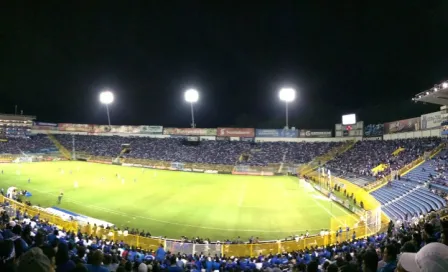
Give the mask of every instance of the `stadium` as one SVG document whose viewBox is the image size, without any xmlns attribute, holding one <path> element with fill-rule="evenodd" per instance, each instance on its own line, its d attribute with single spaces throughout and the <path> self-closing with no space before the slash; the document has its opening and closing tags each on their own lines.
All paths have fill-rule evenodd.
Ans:
<svg viewBox="0 0 448 272">
<path fill-rule="evenodd" d="M 1 141 L 0 185 L 2 194 L 3 217 L 19 220 L 38 220 L 64 231 L 73 231 L 103 240 L 146 252 L 156 251 L 160 245 L 167 251 L 176 254 L 204 254 L 214 256 L 257 256 L 261 254 L 279 254 L 363 239 L 390 229 L 391 224 L 417 224 L 427 217 L 443 218 L 446 214 L 448 183 L 444 178 L 446 106 L 442 106 L 439 111 L 408 119 L 370 125 L 357 120 L 355 115 L 343 116 L 341 124 L 335 124 L 334 129 L 312 130 L 290 128 L 276 129 L 236 128 L 232 127 L 196 128 L 192 114 L 192 128 L 175 128 L 151 125 L 121 126 L 105 125 L 39 122 L 34 116 L 0 115 Z M 447 90 L 444 82 L 437 94 L 433 91 L 417 95 L 415 99 L 443 105 L 435 96 Z"/>
</svg>

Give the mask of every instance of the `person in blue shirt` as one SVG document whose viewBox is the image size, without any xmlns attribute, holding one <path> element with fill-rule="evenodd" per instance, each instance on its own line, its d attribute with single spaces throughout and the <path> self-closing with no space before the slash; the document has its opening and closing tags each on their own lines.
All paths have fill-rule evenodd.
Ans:
<svg viewBox="0 0 448 272">
<path fill-rule="evenodd" d="M 395 246 L 391 244 L 390 244 L 385 247 L 383 255 L 383 259 L 385 263 L 385 265 L 377 271 L 382 272 L 394 272 L 397 266 L 397 250 Z"/>
<path fill-rule="evenodd" d="M 109 272 L 108 269 L 102 266 L 101 266 L 103 259 L 103 253 L 99 250 L 95 250 L 97 251 L 94 251 L 90 259 L 90 256 L 89 259 L 91 262 L 91 264 L 86 264 L 85 266 L 89 272 Z"/>
<path fill-rule="evenodd" d="M 134 248 L 130 248 L 130 249 L 127 256 L 127 260 L 131 262 L 134 262 L 135 261 L 136 251 L 135 252 Z"/>
<path fill-rule="evenodd" d="M 155 259 L 153 255 L 149 253 L 147 253 L 144 258 L 145 261 L 153 261 Z"/>
<path fill-rule="evenodd" d="M 213 270 L 219 270 L 220 268 L 220 264 L 219 259 L 220 258 L 216 257 L 213 263 Z"/>
<path fill-rule="evenodd" d="M 208 257 L 205 263 L 206 271 L 207 272 L 212 272 L 213 268 L 213 263 L 210 257 Z"/>
<path fill-rule="evenodd" d="M 170 267 L 169 265 L 167 269 L 168 271 L 169 272 L 183 272 L 182 268 L 178 267 L 177 264 L 176 260 L 176 256 L 172 255 L 170 258 Z"/>
<path fill-rule="evenodd" d="M 166 253 L 162 244 L 161 244 L 157 250 L 156 251 L 156 260 L 161 261 L 163 261 L 165 259 Z"/>
</svg>

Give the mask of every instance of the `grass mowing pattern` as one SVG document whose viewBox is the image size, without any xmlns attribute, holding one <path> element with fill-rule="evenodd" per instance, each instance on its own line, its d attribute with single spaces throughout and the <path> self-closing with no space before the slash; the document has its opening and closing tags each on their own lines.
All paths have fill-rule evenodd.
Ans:
<svg viewBox="0 0 448 272">
<path fill-rule="evenodd" d="M 233 239 L 239 236 L 243 238 L 257 236 L 264 240 L 283 238 L 290 235 L 305 233 L 306 229 L 311 233 L 316 233 L 323 228 L 330 228 L 330 217 L 345 215 L 349 212 L 328 200 L 306 183 L 295 177 L 278 176 L 272 177 L 218 175 L 135 168 L 82 162 L 40 162 L 42 163 L 0 164 L 0 168 L 4 173 L 0 175 L 0 187 L 6 189 L 11 186 L 30 191 L 33 195 L 30 199 L 34 206 L 38 204 L 44 207 L 56 206 L 57 196 L 62 190 L 64 197 L 60 207 L 78 213 L 110 222 L 120 227 L 126 226 L 150 231 L 153 236 L 166 236 L 170 238 L 178 238 L 182 235 L 189 237 L 198 236 L 215 240 Z M 75 181 L 79 185 L 75 189 Z M 350 224 L 354 222 L 340 222 Z"/>
</svg>

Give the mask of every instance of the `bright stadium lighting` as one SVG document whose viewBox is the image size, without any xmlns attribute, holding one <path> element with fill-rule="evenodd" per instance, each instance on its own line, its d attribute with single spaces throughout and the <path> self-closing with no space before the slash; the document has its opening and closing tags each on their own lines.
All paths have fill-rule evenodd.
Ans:
<svg viewBox="0 0 448 272">
<path fill-rule="evenodd" d="M 114 96 L 112 92 L 108 91 L 104 91 L 100 93 L 100 102 L 107 105 L 107 104 L 111 104 L 114 100 Z"/>
<path fill-rule="evenodd" d="M 288 103 L 294 101 L 296 94 L 295 90 L 292 88 L 282 88 L 279 92 L 279 96 L 280 100 L 284 101 L 286 106 L 286 128 L 289 128 L 288 121 Z"/>
<path fill-rule="evenodd" d="M 114 96 L 112 92 L 110 91 L 103 91 L 102 93 L 101 91 L 99 98 L 100 102 L 106 106 L 106 107 L 108 122 L 109 127 L 111 127 L 111 124 L 109 111 L 109 107 L 108 105 L 112 103 L 114 100 Z"/>
<path fill-rule="evenodd" d="M 287 102 L 292 102 L 295 98 L 295 90 L 291 88 L 282 88 L 279 93 L 279 96 L 280 100 Z"/>
<path fill-rule="evenodd" d="M 444 89 L 448 87 L 448 83 L 446 82 L 445 81 L 442 85 L 442 86 Z"/>
<path fill-rule="evenodd" d="M 194 119 L 194 111 L 193 104 L 197 102 L 199 98 L 199 94 L 197 90 L 193 89 L 189 89 L 185 91 L 184 96 L 185 101 L 190 103 L 191 109 L 191 117 L 192 121 L 191 126 L 193 128 L 197 127 L 196 126 Z"/>
<path fill-rule="evenodd" d="M 435 87 L 434 90 L 436 93 L 438 90 L 438 88 Z"/>
<path fill-rule="evenodd" d="M 429 95 L 429 92 L 426 92 L 426 95 Z"/>
</svg>

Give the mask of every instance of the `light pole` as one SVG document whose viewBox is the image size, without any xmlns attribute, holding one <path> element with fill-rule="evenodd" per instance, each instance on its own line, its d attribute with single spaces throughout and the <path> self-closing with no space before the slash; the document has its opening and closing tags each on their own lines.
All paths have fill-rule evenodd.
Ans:
<svg viewBox="0 0 448 272">
<path fill-rule="evenodd" d="M 111 123 L 110 118 L 109 109 L 108 105 L 112 103 L 114 100 L 114 96 L 112 92 L 110 91 L 103 91 L 102 93 L 101 91 L 99 98 L 101 103 L 106 105 L 107 115 L 109 128 L 111 128 Z"/>
<path fill-rule="evenodd" d="M 199 94 L 197 90 L 193 89 L 187 89 L 189 90 L 185 91 L 184 97 L 186 102 L 189 102 L 191 106 L 191 117 L 192 121 L 191 126 L 193 128 L 197 127 L 196 126 L 194 119 L 194 111 L 193 104 L 198 101 L 199 97 Z"/>
<path fill-rule="evenodd" d="M 285 101 L 286 107 L 286 127 L 289 128 L 288 119 L 288 103 L 293 101 L 295 98 L 295 90 L 292 88 L 282 88 L 279 92 L 279 96 L 280 100 Z"/>
</svg>

